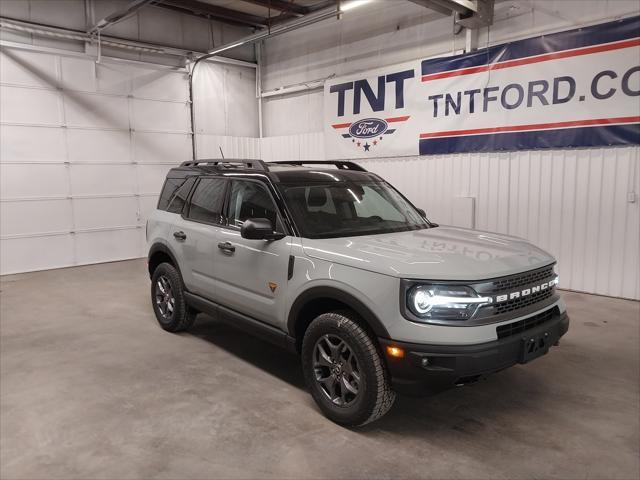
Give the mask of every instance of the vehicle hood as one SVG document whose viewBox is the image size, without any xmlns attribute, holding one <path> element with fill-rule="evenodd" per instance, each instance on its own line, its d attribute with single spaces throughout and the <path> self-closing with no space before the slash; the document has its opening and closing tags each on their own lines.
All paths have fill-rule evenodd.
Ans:
<svg viewBox="0 0 640 480">
<path fill-rule="evenodd" d="M 303 239 L 303 247 L 305 254 L 311 257 L 402 278 L 437 280 L 481 280 L 518 273 L 548 265 L 555 261 L 551 255 L 522 239 L 493 233 L 454 227 L 440 226 L 427 229 L 397 233 L 324 239 Z"/>
</svg>

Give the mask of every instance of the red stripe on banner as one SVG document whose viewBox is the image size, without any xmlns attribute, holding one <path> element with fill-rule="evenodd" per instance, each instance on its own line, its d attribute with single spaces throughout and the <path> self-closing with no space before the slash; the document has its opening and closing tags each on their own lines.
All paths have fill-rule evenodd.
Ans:
<svg viewBox="0 0 640 480">
<path fill-rule="evenodd" d="M 640 38 L 632 39 L 608 44 L 592 46 L 540 55 L 534 57 L 530 57 L 502 62 L 457 70 L 441 72 L 422 76 L 422 82 L 444 78 L 479 73 L 491 70 L 497 70 L 524 65 L 565 58 L 609 51 L 632 47 L 640 45 Z"/>
<path fill-rule="evenodd" d="M 351 123 L 345 123 L 341 124 L 334 124 L 331 126 L 335 129 L 338 129 L 350 127 L 351 125 Z"/>
<path fill-rule="evenodd" d="M 640 123 L 640 116 L 596 119 L 536 124 L 499 127 L 446 131 L 419 134 L 421 139 L 455 136 L 483 134 L 506 132 L 512 132 L 528 130 L 539 130 L 583 126 L 589 126 L 613 124 L 628 123 Z"/>
<path fill-rule="evenodd" d="M 400 122 L 408 120 L 411 117 L 409 116 L 401 116 L 399 117 L 395 117 L 387 118 L 386 121 L 389 122 Z"/>
</svg>

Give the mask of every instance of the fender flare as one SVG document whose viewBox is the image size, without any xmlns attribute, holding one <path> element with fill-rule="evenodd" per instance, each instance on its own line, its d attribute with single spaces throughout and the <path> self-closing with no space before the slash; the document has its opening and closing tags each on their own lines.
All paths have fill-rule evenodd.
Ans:
<svg viewBox="0 0 640 480">
<path fill-rule="evenodd" d="M 307 303 L 316 299 L 323 298 L 328 298 L 342 303 L 346 305 L 360 316 L 378 337 L 389 338 L 389 334 L 386 328 L 374 313 L 362 302 L 352 295 L 336 287 L 324 286 L 318 286 L 309 288 L 300 294 L 293 303 L 289 311 L 287 323 L 287 328 L 290 335 L 295 337 L 296 331 L 296 325 L 299 314 Z"/>
<path fill-rule="evenodd" d="M 169 256 L 173 264 L 178 271 L 178 272 L 182 277 L 180 267 L 175 256 L 171 250 L 167 245 L 157 242 L 159 243 L 155 243 L 150 247 L 148 255 L 148 262 L 150 266 L 150 261 L 153 255 L 157 253 L 161 252 Z M 148 273 L 151 275 L 151 272 Z"/>
</svg>

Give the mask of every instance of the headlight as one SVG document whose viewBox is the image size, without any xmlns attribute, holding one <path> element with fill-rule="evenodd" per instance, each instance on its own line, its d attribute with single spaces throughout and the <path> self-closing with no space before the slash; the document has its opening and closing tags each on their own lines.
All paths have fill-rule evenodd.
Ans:
<svg viewBox="0 0 640 480">
<path fill-rule="evenodd" d="M 491 297 L 480 297 L 470 287 L 460 286 L 432 285 L 417 285 L 408 291 L 407 306 L 417 317 L 426 319 L 459 320 L 466 320 L 471 318 L 475 313 L 478 307 L 483 304 L 491 303 Z"/>
</svg>

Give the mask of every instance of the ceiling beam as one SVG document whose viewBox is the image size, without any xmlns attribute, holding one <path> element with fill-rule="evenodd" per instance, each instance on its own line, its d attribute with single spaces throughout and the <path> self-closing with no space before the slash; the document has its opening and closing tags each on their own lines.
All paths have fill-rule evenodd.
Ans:
<svg viewBox="0 0 640 480">
<path fill-rule="evenodd" d="M 411 2 L 431 9 L 445 15 L 450 15 L 454 12 L 463 15 L 468 15 L 478 11 L 476 0 L 410 0 Z"/>
<path fill-rule="evenodd" d="M 100 32 L 104 29 L 130 16 L 138 10 L 151 2 L 153 0 L 134 0 L 124 7 L 108 15 L 100 20 L 92 27 L 87 30 L 88 35 L 96 34 Z"/>
<path fill-rule="evenodd" d="M 242 1 L 263 7 L 279 11 L 283 13 L 288 13 L 294 16 L 298 17 L 306 14 L 310 12 L 310 9 L 301 5 L 295 4 L 293 0 L 244 0 Z"/>
<path fill-rule="evenodd" d="M 155 0 L 156 6 L 169 8 L 173 10 L 178 10 L 187 13 L 192 13 L 200 16 L 204 16 L 229 22 L 240 25 L 262 28 L 266 26 L 268 19 L 264 17 L 249 14 L 221 7 L 196 0 Z"/>
<path fill-rule="evenodd" d="M 408 0 L 413 3 L 428 8 L 437 12 L 444 15 L 449 16 L 451 15 L 451 10 L 443 7 L 435 3 L 430 0 Z"/>
</svg>

